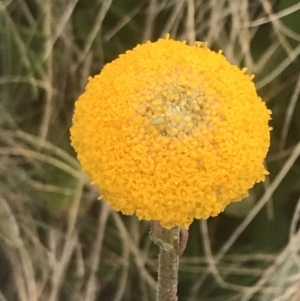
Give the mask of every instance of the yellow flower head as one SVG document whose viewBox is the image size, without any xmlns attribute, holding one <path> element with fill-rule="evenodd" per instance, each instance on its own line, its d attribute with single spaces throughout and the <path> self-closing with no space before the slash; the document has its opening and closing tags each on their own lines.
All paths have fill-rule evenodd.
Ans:
<svg viewBox="0 0 300 301">
<path fill-rule="evenodd" d="M 148 42 L 133 49 L 104 67 L 100 74 L 90 79 L 85 91 L 76 103 L 71 132 L 72 143 L 84 170 L 99 188 L 104 198 L 115 210 L 119 210 L 126 214 L 136 214 L 140 219 L 160 221 L 161 225 L 167 228 L 178 226 L 188 227 L 194 218 L 206 218 L 217 215 L 230 203 L 244 198 L 256 182 L 263 181 L 267 172 L 264 167 L 263 162 L 269 147 L 270 131 L 268 124 L 270 113 L 265 104 L 258 96 L 251 77 L 237 67 L 230 64 L 221 53 L 215 53 L 201 43 L 190 46 L 184 42 L 172 40 L 167 37 L 154 43 Z"/>
</svg>

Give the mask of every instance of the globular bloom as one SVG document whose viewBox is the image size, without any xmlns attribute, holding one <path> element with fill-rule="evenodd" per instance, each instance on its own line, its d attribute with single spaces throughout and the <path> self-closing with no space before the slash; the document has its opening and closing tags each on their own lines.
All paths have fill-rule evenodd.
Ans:
<svg viewBox="0 0 300 301">
<path fill-rule="evenodd" d="M 177 226 L 188 227 L 194 218 L 203 219 L 218 215 L 229 203 L 241 200 L 248 195 L 248 191 L 257 182 L 263 181 L 267 172 L 264 166 L 264 160 L 270 144 L 270 129 L 268 124 L 270 113 L 265 104 L 257 94 L 251 76 L 246 74 L 246 69 L 241 70 L 228 62 L 221 52 L 212 52 L 203 42 L 188 46 L 185 42 L 172 40 L 168 36 L 155 42 L 149 42 L 135 47 L 104 67 L 99 75 L 90 78 L 85 91 L 76 102 L 71 133 L 72 144 L 77 153 L 83 169 L 99 189 L 104 199 L 115 209 L 129 215 L 135 214 L 141 219 L 158 221 L 166 228 Z"/>
</svg>

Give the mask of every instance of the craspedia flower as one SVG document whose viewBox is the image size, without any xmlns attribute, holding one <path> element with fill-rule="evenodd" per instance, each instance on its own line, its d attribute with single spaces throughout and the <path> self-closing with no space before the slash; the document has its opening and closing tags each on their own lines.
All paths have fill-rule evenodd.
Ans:
<svg viewBox="0 0 300 301">
<path fill-rule="evenodd" d="M 136 214 L 140 219 L 160 221 L 161 225 L 167 228 L 178 226 L 188 227 L 194 218 L 202 219 L 217 215 L 230 203 L 244 198 L 255 183 L 264 180 L 267 173 L 263 163 L 270 143 L 270 130 L 268 123 L 270 112 L 257 93 L 251 77 L 237 67 L 230 64 L 221 53 L 215 53 L 200 43 L 190 46 L 183 42 L 166 38 L 140 45 L 105 66 L 100 74 L 90 79 L 85 91 L 76 102 L 71 133 L 71 140 L 84 170 L 100 190 L 104 198 L 113 208 L 126 214 Z"/>
</svg>

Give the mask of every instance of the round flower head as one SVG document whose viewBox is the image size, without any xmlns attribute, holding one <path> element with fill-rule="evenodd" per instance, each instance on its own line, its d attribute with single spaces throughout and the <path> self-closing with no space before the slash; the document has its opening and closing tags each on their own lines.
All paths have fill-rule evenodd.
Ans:
<svg viewBox="0 0 300 301">
<path fill-rule="evenodd" d="M 269 147 L 270 131 L 268 124 L 270 113 L 265 104 L 258 96 L 251 77 L 237 67 L 230 64 L 221 53 L 213 52 L 200 42 L 190 46 L 184 42 L 172 40 L 167 37 L 154 43 L 148 42 L 133 49 L 105 66 L 100 74 L 90 79 L 85 91 L 76 103 L 71 132 L 72 143 L 84 170 L 99 188 L 104 198 L 115 210 L 119 210 L 126 214 L 135 214 L 141 219 L 158 221 L 166 228 L 177 226 L 188 227 L 194 218 L 203 219 L 219 214 L 229 203 L 237 201 L 248 195 L 248 190 L 257 182 L 264 180 L 266 173 L 263 162 Z"/>
</svg>

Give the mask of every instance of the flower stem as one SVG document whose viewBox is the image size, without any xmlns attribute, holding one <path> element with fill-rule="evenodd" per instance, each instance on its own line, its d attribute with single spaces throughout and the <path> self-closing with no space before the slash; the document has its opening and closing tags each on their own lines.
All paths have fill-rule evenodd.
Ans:
<svg viewBox="0 0 300 301">
<path fill-rule="evenodd" d="M 178 268 L 179 264 L 179 242 L 180 236 L 178 227 L 168 230 L 164 228 L 157 222 L 152 222 L 152 226 L 151 233 L 152 239 L 159 247 L 158 279 L 157 297 L 157 301 L 177 301 Z"/>
</svg>

